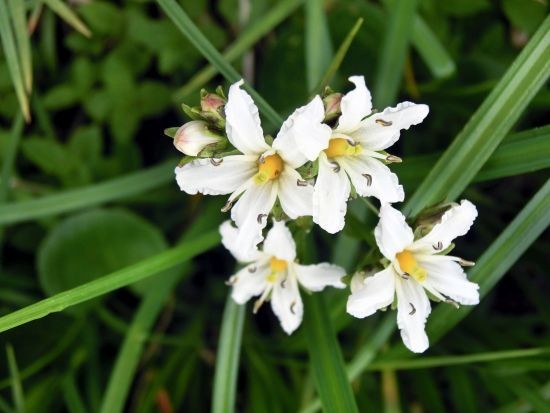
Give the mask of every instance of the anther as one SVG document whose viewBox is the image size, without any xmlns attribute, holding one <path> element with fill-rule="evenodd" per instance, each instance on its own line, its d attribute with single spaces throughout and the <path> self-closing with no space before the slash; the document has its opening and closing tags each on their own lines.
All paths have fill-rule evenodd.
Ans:
<svg viewBox="0 0 550 413">
<path fill-rule="evenodd" d="M 409 304 L 411 308 L 411 312 L 410 310 L 409 315 L 411 315 L 411 316 L 415 314 L 416 313 L 416 309 L 414 305 L 411 303 L 409 303 Z"/>
<path fill-rule="evenodd" d="M 393 163 L 401 163 L 402 161 L 402 159 L 401 158 L 394 155 L 389 155 L 384 159 L 388 162 Z"/>
<path fill-rule="evenodd" d="M 257 216 L 257 220 L 258 224 L 262 224 L 263 218 L 267 218 L 268 214 L 260 214 Z"/>
<path fill-rule="evenodd" d="M 337 173 L 339 172 L 341 168 L 339 164 L 337 162 L 333 161 L 330 162 L 330 163 L 332 167 L 334 172 Z"/>
<path fill-rule="evenodd" d="M 346 140 L 349 145 L 353 147 L 357 146 L 358 144 L 358 142 L 356 142 L 353 140 L 349 138 L 346 139 Z"/>
<path fill-rule="evenodd" d="M 229 211 L 233 205 L 233 202 L 230 200 L 228 200 L 224 206 L 224 207 L 221 208 L 221 212 L 225 212 L 224 213 Z"/>
<path fill-rule="evenodd" d="M 443 245 L 441 241 L 436 242 L 438 243 L 432 245 L 432 246 L 434 249 L 439 251 L 440 250 L 443 248 Z"/>
<path fill-rule="evenodd" d="M 366 173 L 361 175 L 366 178 L 367 182 L 367 186 L 371 186 L 372 184 L 372 175 Z"/>
<path fill-rule="evenodd" d="M 295 312 L 294 308 L 296 304 L 296 301 L 292 301 L 291 305 L 290 306 L 290 312 L 293 314 L 295 314 Z"/>
<path fill-rule="evenodd" d="M 263 155 L 258 158 L 258 163 L 260 164 L 264 164 L 265 162 L 266 161 L 264 156 Z"/>
<path fill-rule="evenodd" d="M 223 158 L 220 158 L 216 160 L 215 158 L 211 158 L 210 161 L 213 166 L 218 166 L 222 164 L 223 160 Z"/>
<path fill-rule="evenodd" d="M 281 288 L 284 288 L 282 289 L 286 288 L 286 283 L 287 279 L 286 276 L 281 282 L 280 284 Z"/>
<path fill-rule="evenodd" d="M 452 305 L 457 309 L 459 309 L 459 304 L 455 301 L 449 298 L 446 298 L 445 303 L 451 304 Z"/>
<path fill-rule="evenodd" d="M 260 299 L 256 300 L 253 307 L 253 314 L 255 314 L 257 313 L 259 309 L 262 305 L 264 301 L 261 297 Z"/>
<path fill-rule="evenodd" d="M 376 119 L 375 122 L 380 125 L 385 127 L 390 126 L 392 125 L 392 121 L 386 121 L 382 119 Z"/>
<path fill-rule="evenodd" d="M 298 179 L 297 182 L 297 186 L 303 187 L 308 186 L 308 182 L 306 180 L 302 180 Z"/>
<path fill-rule="evenodd" d="M 258 268 L 254 265 L 250 266 L 247 269 L 249 273 L 255 273 L 257 269 Z"/>
<path fill-rule="evenodd" d="M 410 276 L 407 272 L 403 272 L 405 273 L 399 274 L 402 279 L 407 280 L 411 277 Z"/>
<path fill-rule="evenodd" d="M 475 262 L 462 259 L 461 257 L 458 262 L 461 266 L 466 267 L 470 267 L 475 265 Z"/>
<path fill-rule="evenodd" d="M 232 276 L 224 283 L 229 286 L 230 286 L 234 285 L 237 281 L 237 277 L 236 276 Z"/>
</svg>

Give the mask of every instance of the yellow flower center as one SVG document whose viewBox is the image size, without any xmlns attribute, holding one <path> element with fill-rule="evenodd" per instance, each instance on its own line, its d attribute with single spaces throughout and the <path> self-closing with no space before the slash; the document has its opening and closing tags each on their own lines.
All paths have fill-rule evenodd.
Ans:
<svg viewBox="0 0 550 413">
<path fill-rule="evenodd" d="M 265 157 L 260 161 L 258 161 L 258 173 L 254 177 L 255 182 L 258 184 L 262 184 L 267 182 L 271 180 L 277 179 L 281 173 L 284 167 L 284 163 L 282 159 L 279 155 L 276 154 Z"/>
<path fill-rule="evenodd" d="M 427 272 L 424 268 L 420 267 L 418 263 L 411 252 L 404 249 L 402 252 L 396 254 L 396 257 L 399 263 L 400 269 L 409 275 L 419 282 L 423 282 L 427 276 Z"/>
<path fill-rule="evenodd" d="M 363 150 L 359 144 L 351 145 L 347 139 L 343 138 L 334 138 L 329 141 L 329 147 L 323 151 L 326 153 L 327 157 L 332 158 L 340 156 L 349 156 L 358 154 Z"/>
<path fill-rule="evenodd" d="M 267 281 L 271 283 L 275 283 L 277 280 L 280 273 L 284 272 L 287 268 L 287 261 L 279 259 L 272 257 L 270 261 L 270 267 L 271 271 L 267 278 Z"/>
</svg>

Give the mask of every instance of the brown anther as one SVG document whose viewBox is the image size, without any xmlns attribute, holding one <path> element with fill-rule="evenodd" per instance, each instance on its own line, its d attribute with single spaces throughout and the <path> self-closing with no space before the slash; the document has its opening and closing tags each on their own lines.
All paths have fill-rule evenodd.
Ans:
<svg viewBox="0 0 550 413">
<path fill-rule="evenodd" d="M 258 224 L 262 224 L 263 218 L 267 218 L 268 214 L 260 214 L 257 216 L 257 220 Z"/>
<path fill-rule="evenodd" d="M 306 180 L 302 180 L 298 179 L 297 182 L 297 186 L 303 187 L 308 186 L 308 182 Z"/>
<path fill-rule="evenodd" d="M 442 249 L 443 247 L 443 245 L 441 241 L 438 241 L 436 244 L 432 245 L 432 246 L 434 250 L 438 250 L 438 251 Z"/>
<path fill-rule="evenodd" d="M 349 145 L 353 147 L 357 146 L 358 144 L 358 142 L 356 142 L 353 140 L 349 138 L 346 139 L 346 140 Z"/>
<path fill-rule="evenodd" d="M 286 276 L 281 282 L 280 284 L 281 288 L 284 288 L 282 289 L 286 288 L 286 283 L 287 279 Z"/>
<path fill-rule="evenodd" d="M 408 273 L 404 272 L 405 273 L 399 274 L 402 279 L 407 280 L 411 277 L 410 276 Z"/>
<path fill-rule="evenodd" d="M 401 158 L 394 155 L 389 155 L 384 159 L 388 162 L 393 163 L 401 163 L 402 161 L 402 159 Z"/>
<path fill-rule="evenodd" d="M 409 315 L 411 315 L 411 316 L 415 314 L 416 313 L 416 309 L 414 305 L 411 303 L 409 303 L 409 304 L 411 308 L 411 312 L 410 310 Z"/>
<path fill-rule="evenodd" d="M 237 277 L 236 276 L 232 276 L 224 283 L 229 286 L 230 286 L 234 285 L 237 281 Z"/>
<path fill-rule="evenodd" d="M 253 314 L 255 314 L 257 313 L 259 309 L 262 305 L 264 301 L 260 298 L 254 302 L 253 310 Z"/>
<path fill-rule="evenodd" d="M 470 267 L 475 265 L 475 262 L 462 259 L 461 257 L 458 262 L 461 266 L 466 267 Z"/>
<path fill-rule="evenodd" d="M 254 265 L 250 266 L 247 269 L 249 273 L 255 273 L 257 269 L 258 268 Z"/>
<path fill-rule="evenodd" d="M 375 122 L 380 125 L 385 127 L 390 126 L 392 125 L 392 121 L 386 121 L 382 119 L 376 119 Z"/>
<path fill-rule="evenodd" d="M 224 213 L 229 211 L 233 205 L 233 202 L 230 200 L 228 200 L 224 206 L 224 207 L 221 208 L 221 212 L 225 212 Z"/>
<path fill-rule="evenodd" d="M 367 186 L 371 186 L 372 184 L 372 175 L 366 173 L 361 175 L 366 178 L 367 182 Z"/>
<path fill-rule="evenodd" d="M 259 157 L 257 162 L 260 164 L 266 163 L 265 162 L 266 160 L 264 156 L 263 155 Z"/>
<path fill-rule="evenodd" d="M 337 162 L 333 161 L 330 162 L 330 163 L 334 172 L 337 173 L 339 172 L 341 168 L 339 164 Z"/>
<path fill-rule="evenodd" d="M 290 306 L 290 312 L 293 314 L 295 314 L 295 312 L 294 308 L 296 304 L 296 301 L 293 301 Z"/>
<path fill-rule="evenodd" d="M 215 158 L 211 158 L 210 161 L 213 166 L 218 166 L 222 164 L 223 160 L 223 158 L 220 158 L 216 160 Z"/>
</svg>

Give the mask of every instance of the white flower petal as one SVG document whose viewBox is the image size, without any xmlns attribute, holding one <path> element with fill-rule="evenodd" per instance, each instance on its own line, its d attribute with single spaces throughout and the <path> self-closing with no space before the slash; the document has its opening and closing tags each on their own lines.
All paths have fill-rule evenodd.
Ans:
<svg viewBox="0 0 550 413">
<path fill-rule="evenodd" d="M 372 196 L 377 198 L 383 203 L 403 202 L 404 198 L 404 191 L 402 185 L 399 184 L 397 175 L 391 171 L 388 167 L 378 160 L 365 155 L 366 156 L 354 156 L 356 157 L 349 156 L 344 158 L 341 163 L 348 174 L 359 196 Z"/>
<path fill-rule="evenodd" d="M 231 295 L 232 299 L 239 304 L 244 304 L 252 297 L 260 295 L 268 287 L 267 278 L 269 271 L 268 261 L 260 262 L 251 264 L 241 269 L 233 276 L 230 279 L 233 284 Z"/>
<path fill-rule="evenodd" d="M 220 233 L 222 237 L 222 243 L 227 250 L 234 256 L 237 261 L 242 262 L 250 262 L 259 260 L 263 254 L 256 248 L 251 249 L 253 250 L 244 251 L 241 245 L 237 242 L 239 230 L 233 226 L 230 220 L 226 220 L 220 227 Z"/>
<path fill-rule="evenodd" d="M 344 269 L 338 266 L 327 263 L 319 263 L 321 264 L 308 265 L 292 264 L 298 281 L 302 286 L 311 291 L 322 291 L 325 287 L 330 286 L 337 288 L 345 288 L 345 284 L 341 280 L 346 273 Z"/>
<path fill-rule="evenodd" d="M 372 110 L 372 100 L 371 95 L 365 84 L 364 77 L 362 76 L 351 76 L 348 80 L 355 84 L 355 89 L 347 93 L 341 100 L 341 108 L 342 114 L 339 119 L 337 129 L 338 132 L 349 133 L 353 131 L 359 126 L 362 119 L 370 114 Z"/>
<path fill-rule="evenodd" d="M 421 123 L 427 115 L 429 111 L 429 106 L 422 104 L 416 104 L 409 102 L 404 102 L 399 104 L 394 108 L 390 107 L 385 109 L 382 113 L 377 113 L 361 122 L 361 126 L 351 136 L 362 145 L 370 150 L 377 151 L 385 149 L 393 145 L 399 138 L 401 130 L 410 128 L 410 126 Z"/>
<path fill-rule="evenodd" d="M 175 173 L 177 182 L 181 190 L 189 194 L 195 194 L 199 192 L 208 195 L 216 195 L 227 194 L 232 192 L 249 179 L 257 172 L 256 158 L 254 157 L 243 155 L 224 156 L 222 163 L 217 166 L 215 166 L 211 159 L 197 159 L 181 167 L 175 167 Z"/>
<path fill-rule="evenodd" d="M 312 216 L 313 200 L 313 186 L 309 185 L 298 185 L 298 181 L 304 182 L 298 172 L 286 165 L 278 180 L 279 189 L 278 190 L 278 196 L 283 210 L 291 219 L 295 219 L 300 216 Z"/>
<path fill-rule="evenodd" d="M 404 280 L 400 278 L 396 278 L 396 290 L 398 303 L 397 308 L 397 323 L 405 346 L 415 353 L 423 353 L 429 346 L 429 341 L 425 329 L 425 324 L 431 309 L 429 300 L 421 285 L 412 279 Z"/>
<path fill-rule="evenodd" d="M 241 196 L 231 211 L 231 216 L 237 225 L 239 231 L 236 242 L 244 252 L 254 248 L 263 239 L 262 232 L 267 223 L 267 217 L 271 210 L 276 200 L 278 186 L 276 182 L 270 182 L 260 185 L 253 183 L 250 186 Z"/>
<path fill-rule="evenodd" d="M 414 237 L 412 229 L 408 225 L 405 220 L 405 216 L 399 211 L 388 204 L 384 203 L 381 206 L 379 215 L 380 219 L 375 229 L 375 236 L 378 247 L 384 256 L 389 260 L 393 262 L 396 254 L 402 251 L 412 243 Z"/>
<path fill-rule="evenodd" d="M 330 164 L 324 152 L 319 155 L 319 169 L 313 195 L 313 221 L 330 233 L 335 233 L 343 229 L 345 222 L 345 215 L 347 211 L 347 203 L 350 193 L 350 185 L 349 180 L 345 172 L 342 167 L 337 173 L 333 169 L 333 165 Z"/>
<path fill-rule="evenodd" d="M 296 257 L 296 245 L 291 233 L 283 221 L 277 221 L 273 220 L 273 226 L 268 232 L 263 245 L 263 249 L 264 253 L 289 262 L 293 262 Z"/>
<path fill-rule="evenodd" d="M 297 329 L 301 323 L 303 316 L 303 305 L 299 291 L 297 282 L 294 276 L 289 275 L 285 283 L 278 282 L 273 288 L 271 300 L 271 304 L 273 311 L 278 318 L 284 331 L 289 335 Z"/>
<path fill-rule="evenodd" d="M 242 79 L 230 86 L 228 94 L 228 100 L 225 106 L 226 122 L 226 130 L 229 141 L 240 151 L 245 154 L 254 155 L 261 154 L 270 148 L 264 140 L 258 109 L 250 96 L 247 92 L 239 87 L 245 82 Z"/>
<path fill-rule="evenodd" d="M 286 163 L 295 168 L 302 165 L 308 160 L 312 161 L 316 160 L 320 152 L 328 147 L 328 143 L 332 133 L 331 128 L 327 125 L 322 123 L 324 119 L 324 107 L 321 98 L 317 95 L 311 102 L 304 106 L 297 109 L 283 124 L 273 143 L 273 148 L 277 150 Z"/>
<path fill-rule="evenodd" d="M 466 305 L 474 305 L 479 303 L 479 285 L 468 280 L 461 266 L 450 257 L 433 255 L 434 256 L 424 255 L 417 255 L 417 259 L 420 266 L 426 269 L 428 273 L 425 283 L 438 292 L 451 299 L 459 303 Z"/>
<path fill-rule="evenodd" d="M 471 227 L 477 216 L 477 209 L 472 203 L 466 200 L 462 200 L 458 206 L 454 206 L 444 213 L 440 223 L 436 224 L 429 233 L 422 238 L 416 241 L 413 246 L 413 250 L 425 250 L 435 252 L 433 246 L 442 243 L 438 247 L 439 250 L 447 248 L 453 240 L 457 237 L 465 235 Z"/>
<path fill-rule="evenodd" d="M 379 309 L 387 307 L 391 305 L 394 299 L 395 293 L 395 282 L 397 275 L 391 266 L 390 266 L 372 276 L 365 278 L 363 286 L 348 297 L 347 306 L 347 312 L 355 317 L 362 318 L 372 315 Z"/>
</svg>

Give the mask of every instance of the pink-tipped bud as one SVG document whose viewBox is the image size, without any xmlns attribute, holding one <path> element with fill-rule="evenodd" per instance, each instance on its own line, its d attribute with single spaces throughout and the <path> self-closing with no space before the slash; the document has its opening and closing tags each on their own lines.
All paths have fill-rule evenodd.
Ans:
<svg viewBox="0 0 550 413">
<path fill-rule="evenodd" d="M 325 109 L 325 120 L 328 121 L 334 119 L 339 116 L 340 116 L 341 112 L 340 104 L 343 96 L 343 94 L 339 93 L 331 93 L 324 97 L 323 101 Z"/>
<path fill-rule="evenodd" d="M 178 129 L 174 137 L 174 145 L 178 150 L 186 155 L 192 156 L 196 156 L 207 146 L 221 142 L 223 138 L 210 131 L 207 127 L 207 122 L 195 120 L 186 123 Z"/>
<path fill-rule="evenodd" d="M 215 93 L 206 93 L 201 99 L 200 105 L 203 112 L 214 112 L 219 114 L 222 108 L 226 103 L 225 99 Z"/>
</svg>

